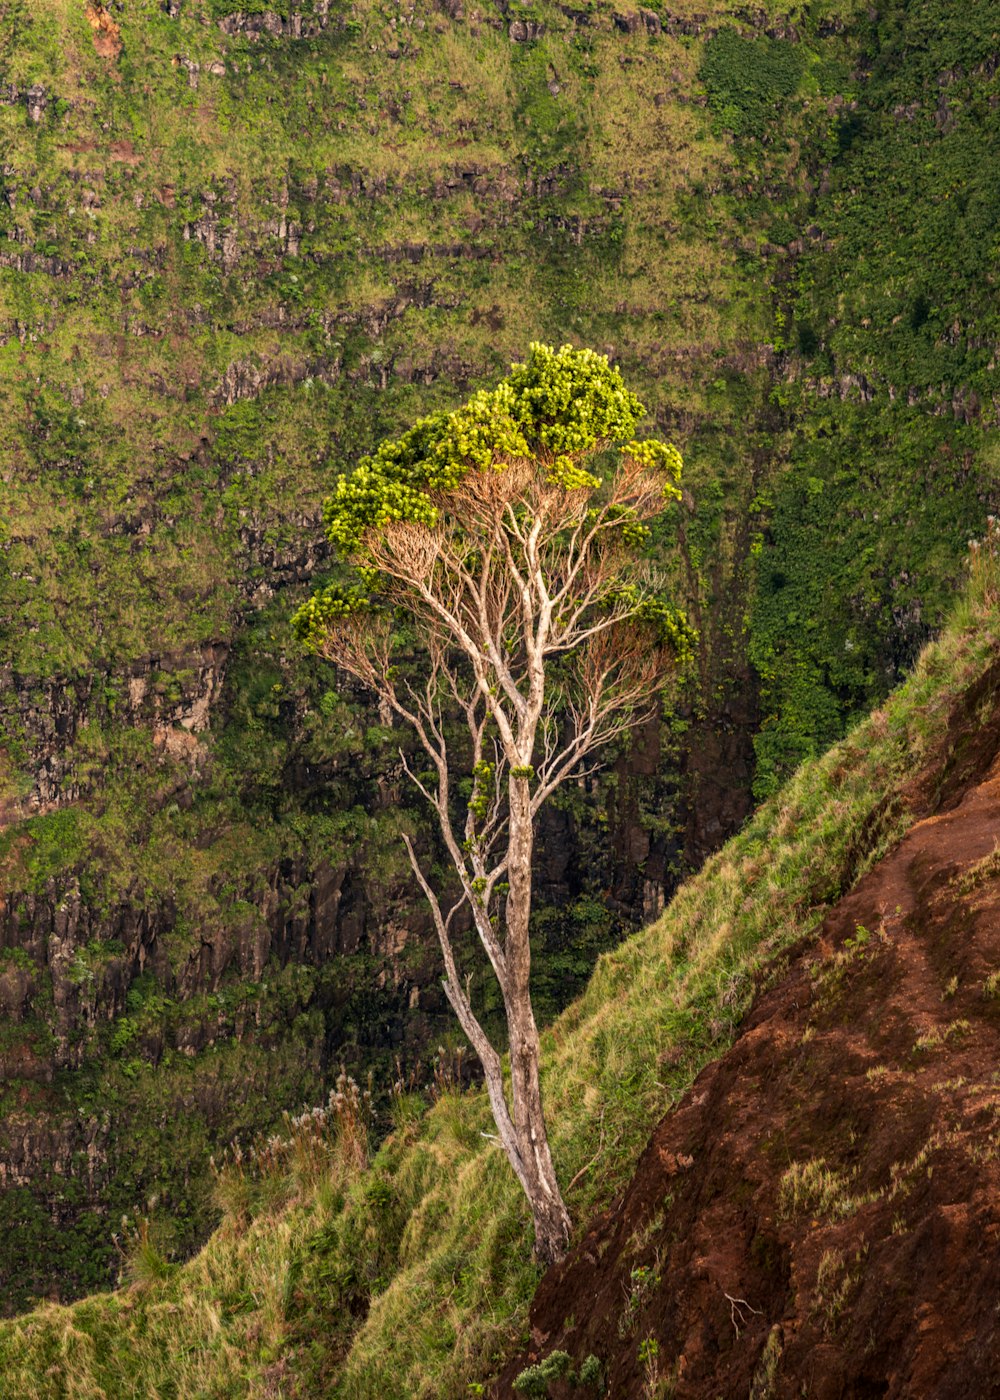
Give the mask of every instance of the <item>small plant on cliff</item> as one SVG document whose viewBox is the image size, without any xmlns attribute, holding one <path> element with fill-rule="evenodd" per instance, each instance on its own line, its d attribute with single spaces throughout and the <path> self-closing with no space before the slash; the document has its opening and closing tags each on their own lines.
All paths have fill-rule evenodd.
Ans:
<svg viewBox="0 0 1000 1400">
<path fill-rule="evenodd" d="M 437 879 L 403 835 L 416 880 L 428 901 L 443 955 L 447 997 L 482 1065 L 499 1140 L 532 1207 L 537 1255 L 550 1263 L 564 1252 L 571 1227 L 549 1151 L 539 1077 L 539 1037 L 529 992 L 533 839 L 539 808 L 563 781 L 586 772 L 595 749 L 628 730 L 690 650 L 692 635 L 682 615 L 659 599 L 638 556 L 648 521 L 679 495 L 680 456 L 663 442 L 633 438 L 644 409 L 606 358 L 590 351 L 532 345 L 530 357 L 490 392 L 480 391 L 461 409 L 419 420 L 400 440 L 385 442 L 338 483 L 325 514 L 328 538 L 357 570 L 356 581 L 320 590 L 296 615 L 296 629 L 310 647 L 360 680 L 414 732 L 431 766 L 422 772 L 400 751 L 404 768 L 435 817 L 457 883 Z M 505 1085 L 501 1055 L 476 1018 L 454 945 L 455 920 L 467 910 L 499 986 L 510 1039 L 510 1090 Z M 402 629 L 415 636 L 424 664 L 419 682 L 400 673 Z"/>
<path fill-rule="evenodd" d="M 370 1086 L 364 1090 L 342 1070 L 325 1105 L 303 1110 L 299 1115 L 284 1114 L 281 1129 L 258 1140 L 246 1151 L 237 1143 L 228 1148 L 218 1165 L 212 1158 L 215 1203 L 235 1228 L 244 1230 L 254 1218 L 280 1209 L 292 1199 L 307 1197 L 326 1182 L 350 1179 L 362 1171 L 368 1162 L 372 1111 Z"/>
<path fill-rule="evenodd" d="M 513 1381 L 513 1389 L 519 1394 L 531 1397 L 548 1397 L 550 1383 L 562 1381 L 574 1389 L 589 1390 L 598 1395 L 606 1393 L 601 1364 L 596 1356 L 588 1354 L 577 1372 L 573 1367 L 572 1359 L 565 1351 L 555 1350 L 542 1361 L 521 1371 Z"/>
<path fill-rule="evenodd" d="M 123 1216 L 121 1223 L 121 1232 L 113 1237 L 121 1259 L 120 1281 L 129 1283 L 136 1287 L 146 1286 L 167 1278 L 176 1266 L 169 1261 L 167 1245 L 162 1224 L 151 1221 L 146 1215 L 134 1218 Z"/>
</svg>

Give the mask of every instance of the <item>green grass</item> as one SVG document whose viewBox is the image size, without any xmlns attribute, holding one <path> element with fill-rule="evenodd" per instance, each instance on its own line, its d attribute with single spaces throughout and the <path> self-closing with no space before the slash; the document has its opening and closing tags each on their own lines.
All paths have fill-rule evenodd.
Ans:
<svg viewBox="0 0 1000 1400">
<path fill-rule="evenodd" d="M 240 1164 L 220 1193 L 230 1212 L 202 1253 L 175 1270 L 140 1236 L 147 1253 L 132 1264 L 132 1287 L 65 1307 L 46 1305 L 0 1329 L 0 1396 L 7 1400 L 120 1400 L 133 1396 L 210 1400 L 247 1396 L 459 1397 L 488 1376 L 522 1333 L 538 1272 L 530 1257 L 530 1223 L 509 1167 L 489 1137 L 489 1112 L 482 1093 L 445 1091 L 422 1119 L 401 1111 L 398 1128 L 362 1168 L 356 1116 L 303 1148 L 295 1130 L 261 1149 L 267 1160 L 258 1170 Z M 781 952 L 814 930 L 828 907 L 898 840 L 914 817 L 904 797 L 917 769 L 947 754 L 949 717 L 995 657 L 1000 643 L 1000 578 L 993 544 L 975 555 L 969 589 L 944 636 L 927 648 L 906 684 L 827 755 L 809 763 L 677 895 L 660 920 L 601 959 L 585 992 L 544 1034 L 544 1087 L 556 1161 L 579 1227 L 625 1183 L 654 1123 L 686 1090 L 701 1067 L 728 1047 L 757 986 L 781 975 Z M 789 1210 L 820 1201 L 841 1210 L 850 1184 L 827 1180 L 816 1162 L 788 1181 Z"/>
</svg>

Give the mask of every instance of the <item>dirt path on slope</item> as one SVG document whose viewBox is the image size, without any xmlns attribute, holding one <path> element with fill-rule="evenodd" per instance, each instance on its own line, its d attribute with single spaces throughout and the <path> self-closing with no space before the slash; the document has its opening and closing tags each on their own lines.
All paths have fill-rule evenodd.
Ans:
<svg viewBox="0 0 1000 1400">
<path fill-rule="evenodd" d="M 533 1347 L 507 1368 L 495 1396 L 513 1397 L 512 1380 L 523 1368 L 558 1349 L 600 1359 L 611 1400 L 802 1400 L 989 1400 L 1000 1395 L 1000 819 L 1000 760 L 960 795 L 939 789 L 935 797 L 958 804 L 924 820 L 828 915 L 818 941 L 798 951 L 780 985 L 759 997 L 731 1051 L 703 1072 L 682 1104 L 659 1124 L 622 1201 L 596 1224 L 564 1264 L 543 1278 L 531 1311 Z M 555 1382 L 550 1396 L 581 1397 L 596 1392 Z"/>
</svg>

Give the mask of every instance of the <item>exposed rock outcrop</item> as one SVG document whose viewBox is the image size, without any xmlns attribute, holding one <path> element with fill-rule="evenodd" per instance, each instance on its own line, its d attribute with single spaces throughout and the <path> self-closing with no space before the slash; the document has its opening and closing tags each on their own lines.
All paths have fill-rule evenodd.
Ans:
<svg viewBox="0 0 1000 1400">
<path fill-rule="evenodd" d="M 57 677 L 44 682 L 18 675 L 9 669 L 0 673 L 0 694 L 5 702 L 0 712 L 6 731 L 17 728 L 30 738 L 34 772 L 34 788 L 17 815 L 80 797 L 82 790 L 78 783 L 65 784 L 69 751 L 84 720 L 116 720 L 133 726 L 150 728 L 162 743 L 169 746 L 174 728 L 195 736 L 207 727 L 213 705 L 222 690 L 229 644 L 220 642 L 166 655 L 147 656 L 131 663 L 122 675 L 102 669 L 71 679 Z"/>
<path fill-rule="evenodd" d="M 305 14 L 299 6 L 292 6 L 287 16 L 275 11 L 260 11 L 246 12 L 238 10 L 218 20 L 218 28 L 228 35 L 240 35 L 254 42 L 265 37 L 312 38 L 323 32 L 330 23 L 330 0 L 312 0 Z"/>
</svg>

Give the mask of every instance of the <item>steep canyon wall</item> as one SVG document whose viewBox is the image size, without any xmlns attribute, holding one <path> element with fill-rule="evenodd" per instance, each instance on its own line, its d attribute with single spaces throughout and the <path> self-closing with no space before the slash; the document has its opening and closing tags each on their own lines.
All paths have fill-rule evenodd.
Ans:
<svg viewBox="0 0 1000 1400">
<path fill-rule="evenodd" d="M 319 526 L 331 476 L 387 432 L 491 379 L 534 338 L 590 344 L 613 355 L 687 458 L 687 500 L 654 541 L 666 588 L 686 599 L 703 636 L 697 676 L 599 781 L 572 789 L 548 817 L 540 840 L 538 997 L 546 1013 L 564 1002 L 620 930 L 656 912 L 675 881 L 740 823 L 751 801 L 890 687 L 943 613 L 965 544 L 996 496 L 995 322 L 984 241 L 995 191 L 995 58 L 986 29 L 941 12 L 931 41 L 891 7 L 861 18 L 839 3 L 792 11 L 717 3 L 656 8 L 367 3 L 243 5 L 214 0 L 94 4 L 0 0 L 0 397 L 4 499 L 0 530 L 0 1060 L 1 1279 L 11 1307 L 52 1288 L 68 1293 L 105 1281 L 113 1267 L 110 1222 L 154 1194 L 183 1251 L 211 1221 L 206 1163 L 213 1146 L 317 1097 L 340 1062 L 390 1078 L 395 1055 L 412 1063 L 451 1032 L 424 916 L 399 857 L 398 821 L 421 821 L 399 778 L 398 738 L 362 698 L 295 649 L 286 620 L 312 580 L 331 567 Z"/>
</svg>

